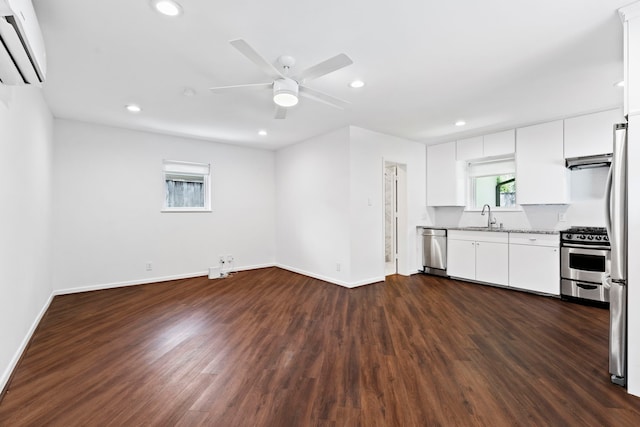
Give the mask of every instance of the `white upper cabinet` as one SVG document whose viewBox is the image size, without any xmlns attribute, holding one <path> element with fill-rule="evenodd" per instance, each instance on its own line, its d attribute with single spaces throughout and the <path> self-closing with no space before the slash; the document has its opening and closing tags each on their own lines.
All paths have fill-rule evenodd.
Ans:
<svg viewBox="0 0 640 427">
<path fill-rule="evenodd" d="M 564 154 L 565 158 L 578 157 L 611 153 L 613 152 L 613 126 L 617 123 L 621 123 L 624 119 L 621 109 L 615 109 L 597 113 L 584 115 L 567 119 L 564 122 Z"/>
<path fill-rule="evenodd" d="M 427 146 L 427 206 L 465 206 L 465 184 L 464 163 L 456 161 L 456 141 L 447 143 Z"/>
<path fill-rule="evenodd" d="M 477 137 L 463 139 L 456 141 L 457 151 L 457 160 L 462 161 L 487 157 L 509 155 L 515 153 L 515 129 L 505 131 Z"/>
<path fill-rule="evenodd" d="M 510 130 L 504 131 L 487 135 L 484 136 L 484 157 L 514 154 L 515 150 L 515 128 Z"/>
<path fill-rule="evenodd" d="M 484 156 L 483 151 L 483 136 L 463 139 L 456 141 L 457 151 L 457 160 L 461 161 L 480 158 Z"/>
<path fill-rule="evenodd" d="M 516 162 L 517 203 L 521 205 L 532 204 L 565 204 L 569 202 L 567 179 L 567 171 L 564 160 L 563 137 L 563 121 L 560 120 L 517 129 Z"/>
</svg>

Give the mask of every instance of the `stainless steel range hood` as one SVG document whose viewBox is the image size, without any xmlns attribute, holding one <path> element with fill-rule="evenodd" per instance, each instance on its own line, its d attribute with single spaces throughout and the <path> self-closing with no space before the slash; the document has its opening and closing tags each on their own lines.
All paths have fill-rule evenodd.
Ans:
<svg viewBox="0 0 640 427">
<path fill-rule="evenodd" d="M 582 169 L 602 167 L 609 167 L 611 163 L 612 158 L 612 154 L 601 154 L 603 155 L 598 155 L 578 157 L 569 158 L 565 159 L 566 161 L 566 167 L 572 170 L 577 169 Z"/>
</svg>

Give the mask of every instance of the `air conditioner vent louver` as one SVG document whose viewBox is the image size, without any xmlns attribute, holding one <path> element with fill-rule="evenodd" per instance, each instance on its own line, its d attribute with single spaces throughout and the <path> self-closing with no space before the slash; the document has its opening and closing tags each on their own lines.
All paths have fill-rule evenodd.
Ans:
<svg viewBox="0 0 640 427">
<path fill-rule="evenodd" d="M 30 0 L 0 0 L 0 81 L 6 85 L 42 84 L 45 80 L 46 74 L 46 62 L 43 39 L 33 7 Z"/>
</svg>

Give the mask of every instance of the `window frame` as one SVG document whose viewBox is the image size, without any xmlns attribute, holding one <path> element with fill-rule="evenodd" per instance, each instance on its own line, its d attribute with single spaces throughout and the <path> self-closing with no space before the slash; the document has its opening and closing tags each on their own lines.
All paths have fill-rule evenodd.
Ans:
<svg viewBox="0 0 640 427">
<path fill-rule="evenodd" d="M 211 165 L 207 163 L 167 160 L 163 160 L 162 167 L 162 205 L 161 212 L 165 213 L 188 212 L 211 212 L 211 202 L 212 198 L 211 183 Z M 167 206 L 167 186 L 166 182 L 168 176 L 196 177 L 201 178 L 203 185 L 203 196 L 204 206 L 178 207 L 171 207 Z"/>
<path fill-rule="evenodd" d="M 479 164 L 489 164 L 493 163 L 498 164 L 505 162 L 515 162 L 514 156 L 496 156 L 494 157 L 488 157 L 466 162 L 466 166 L 465 171 L 467 183 L 466 202 L 464 210 L 470 212 L 478 212 L 483 209 L 480 207 L 476 207 L 476 178 L 505 175 L 513 175 L 516 183 L 516 202 L 514 206 L 507 207 L 497 206 L 491 206 L 492 211 L 499 212 L 516 212 L 523 211 L 522 207 L 518 204 L 517 187 L 517 174 L 515 168 L 515 163 L 513 170 L 505 170 L 498 168 L 495 170 L 480 174 L 474 174 L 470 172 L 470 169 Z"/>
</svg>

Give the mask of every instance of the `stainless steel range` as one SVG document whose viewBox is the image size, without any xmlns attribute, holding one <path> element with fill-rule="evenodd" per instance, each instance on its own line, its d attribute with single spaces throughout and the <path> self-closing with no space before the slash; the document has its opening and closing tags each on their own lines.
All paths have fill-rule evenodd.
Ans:
<svg viewBox="0 0 640 427">
<path fill-rule="evenodd" d="M 561 295 L 563 299 L 578 300 L 605 305 L 609 304 L 609 289 L 603 285 L 603 282 L 610 273 L 611 269 L 611 250 L 606 228 L 602 227 L 573 227 L 560 232 L 561 248 Z"/>
</svg>

